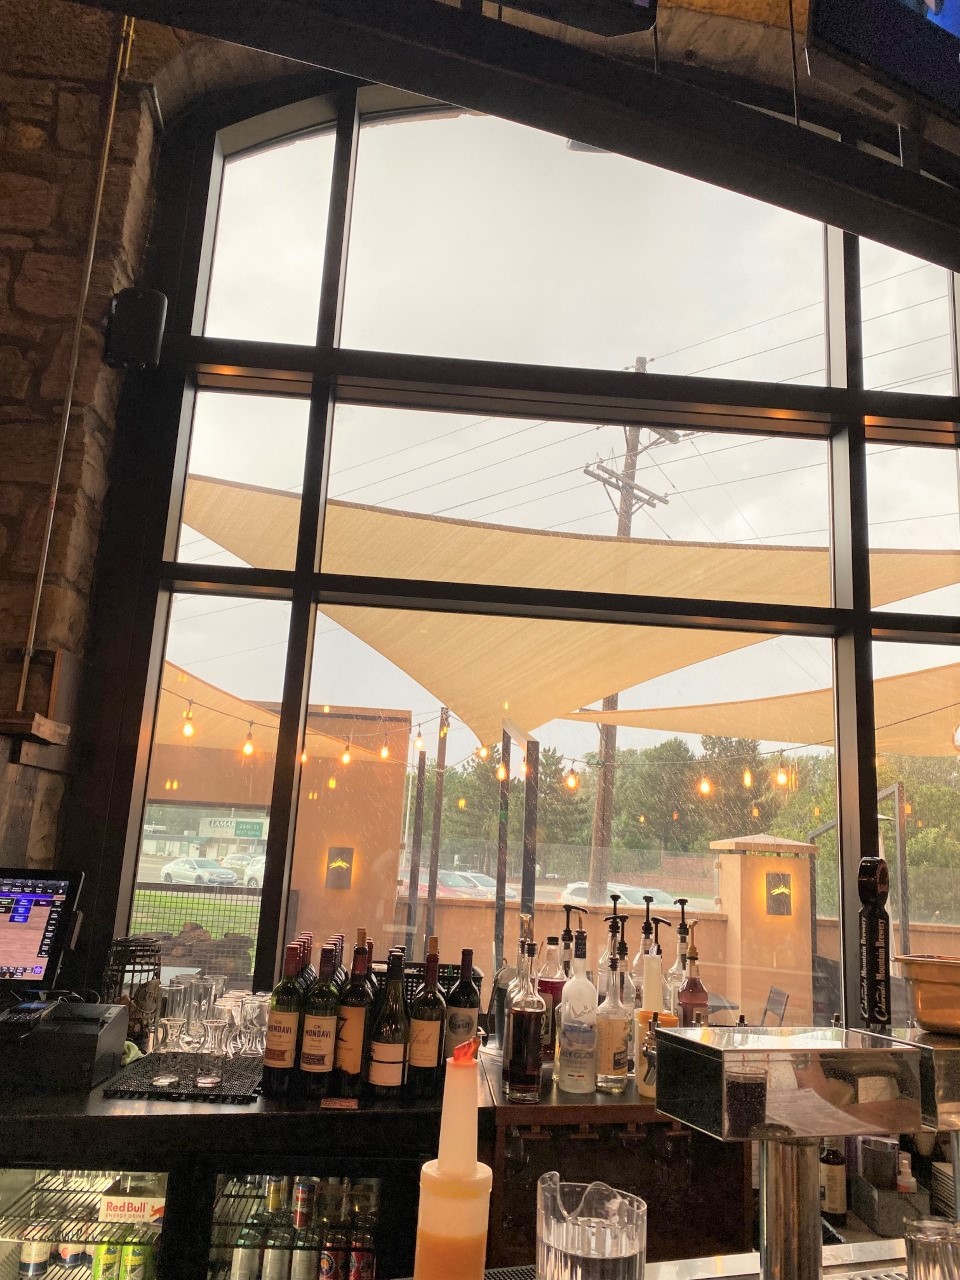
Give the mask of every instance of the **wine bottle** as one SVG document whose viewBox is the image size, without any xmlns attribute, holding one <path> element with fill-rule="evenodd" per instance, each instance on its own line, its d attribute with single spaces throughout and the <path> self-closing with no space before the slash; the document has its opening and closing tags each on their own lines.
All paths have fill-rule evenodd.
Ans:
<svg viewBox="0 0 960 1280">
<path fill-rule="evenodd" d="M 375 1004 L 379 993 L 379 989 L 376 976 L 373 969 L 374 955 L 374 941 L 369 935 L 366 939 L 366 946 L 368 954 L 367 985 L 371 992 L 372 998 Z"/>
<path fill-rule="evenodd" d="M 543 1022 L 546 1011 L 545 1001 L 537 991 L 533 968 L 537 945 L 533 941 L 526 943 L 526 953 L 520 973 L 520 989 L 507 1013 L 502 1075 L 503 1091 L 507 1102 L 535 1103 L 539 1101 L 543 1060 Z"/>
<path fill-rule="evenodd" d="M 543 1030 L 543 1061 L 551 1063 L 555 1060 L 556 1038 L 556 1014 L 567 976 L 564 972 L 560 958 L 560 936 L 548 936 L 545 960 L 537 978 L 537 990 L 546 1003 Z"/>
<path fill-rule="evenodd" d="M 460 1044 L 472 1039 L 476 1034 L 480 1005 L 479 991 L 473 982 L 473 949 L 464 949 L 462 953 L 459 979 L 446 998 L 446 1014 L 443 1055 L 444 1060 L 452 1056 L 453 1050 Z"/>
<path fill-rule="evenodd" d="M 708 994 L 699 976 L 698 953 L 695 943 L 695 932 L 698 921 L 690 923 L 690 934 L 687 955 L 687 976 L 678 994 L 678 1001 L 680 1024 L 683 1028 L 697 1025 L 697 1015 L 700 1015 L 700 1025 L 706 1025 L 708 1020 Z"/>
<path fill-rule="evenodd" d="M 283 977 L 272 993 L 265 1048 L 261 1085 L 263 1096 L 271 1098 L 290 1098 L 295 1091 L 297 1077 L 296 1066 L 302 1017 L 302 995 L 299 985 L 300 948 L 295 944 L 288 944 L 285 949 Z"/>
<path fill-rule="evenodd" d="M 365 1078 L 370 1095 L 379 1098 L 398 1097 L 403 1090 L 410 1033 L 410 1026 L 403 989 L 404 962 L 402 953 L 392 952 L 389 957 L 385 995 L 371 1028 L 368 1053 L 365 1064 Z"/>
<path fill-rule="evenodd" d="M 303 1026 L 300 1057 L 301 1088 L 304 1096 L 310 1099 L 321 1099 L 329 1094 L 333 1076 L 339 996 L 335 980 L 336 956 L 333 946 L 325 946 L 321 950 L 319 975 L 305 993 L 303 1009 Z"/>
<path fill-rule="evenodd" d="M 410 1098 L 425 1099 L 436 1097 L 439 1091 L 442 1071 L 440 1055 L 445 1024 L 446 1004 L 438 986 L 439 958 L 436 948 L 436 938 L 431 938 L 425 963 L 425 981 L 415 994 L 410 1010 L 410 1038 L 407 1074 L 407 1091 Z"/>
<path fill-rule="evenodd" d="M 367 950 L 358 946 L 354 951 L 351 975 L 340 995 L 337 1011 L 337 1035 L 335 1049 L 334 1088 L 340 1097 L 358 1097 L 361 1089 L 363 1054 L 371 1007 L 371 996 L 366 984 Z"/>
</svg>

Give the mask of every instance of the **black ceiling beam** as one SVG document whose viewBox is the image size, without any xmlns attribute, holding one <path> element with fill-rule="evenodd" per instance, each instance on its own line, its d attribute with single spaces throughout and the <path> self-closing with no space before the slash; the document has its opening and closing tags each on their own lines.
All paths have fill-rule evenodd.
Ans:
<svg viewBox="0 0 960 1280">
<path fill-rule="evenodd" d="M 766 114 L 637 66 L 428 0 L 259 0 L 253 5 L 236 0 L 74 0 L 267 51 L 365 79 L 374 80 L 587 142 L 757 198 L 894 246 L 954 270 L 960 270 L 960 194 L 952 188 Z"/>
</svg>

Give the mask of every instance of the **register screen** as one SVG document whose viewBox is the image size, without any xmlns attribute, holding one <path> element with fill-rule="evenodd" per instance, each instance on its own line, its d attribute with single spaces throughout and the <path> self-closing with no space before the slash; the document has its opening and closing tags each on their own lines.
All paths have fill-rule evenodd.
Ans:
<svg viewBox="0 0 960 1280">
<path fill-rule="evenodd" d="M 0 879 L 0 979 L 12 979 L 42 984 L 68 901 L 70 885 L 68 881 L 36 876 L 12 877 L 4 874 Z"/>
</svg>

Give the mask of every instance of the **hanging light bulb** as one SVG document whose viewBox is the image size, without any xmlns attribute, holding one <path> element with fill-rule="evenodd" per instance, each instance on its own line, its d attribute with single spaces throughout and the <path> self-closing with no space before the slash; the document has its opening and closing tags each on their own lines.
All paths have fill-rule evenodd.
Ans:
<svg viewBox="0 0 960 1280">
<path fill-rule="evenodd" d="M 382 760 L 388 760 L 390 753 L 388 743 L 385 737 L 379 753 Z"/>
<path fill-rule="evenodd" d="M 351 756 L 350 743 L 345 741 L 343 750 L 340 759 L 342 764 L 346 766 L 351 762 Z"/>
<path fill-rule="evenodd" d="M 564 781 L 565 785 L 571 792 L 575 792 L 580 787 L 580 776 L 576 769 L 572 767 L 564 774 Z"/>
<path fill-rule="evenodd" d="M 789 783 L 789 776 L 781 758 L 776 775 L 776 781 L 777 785 L 784 787 Z"/>
<path fill-rule="evenodd" d="M 467 806 L 467 802 L 465 797 L 462 796 L 458 798 L 457 803 L 458 810 L 462 811 L 466 810 Z"/>
<path fill-rule="evenodd" d="M 529 773 L 529 769 L 525 755 L 521 762 L 520 771 L 523 777 L 527 777 Z"/>
<path fill-rule="evenodd" d="M 335 776 L 331 775 L 328 779 L 327 784 L 328 789 L 335 790 L 337 786 L 337 780 Z"/>
<path fill-rule="evenodd" d="M 755 819 L 759 818 L 760 814 L 760 811 L 757 805 L 753 804 L 751 812 L 752 816 Z"/>
<path fill-rule="evenodd" d="M 306 765 L 309 759 L 307 751 L 303 750 L 300 755 L 300 761 L 301 765 Z"/>
<path fill-rule="evenodd" d="M 698 789 L 701 795 L 705 797 L 709 796 L 713 790 L 713 785 L 710 779 L 705 775 L 703 775 L 698 784 Z"/>
<path fill-rule="evenodd" d="M 638 817 L 638 824 L 642 826 L 646 824 L 646 815 L 642 813 Z"/>
<path fill-rule="evenodd" d="M 908 816 L 912 815 L 913 809 L 911 802 L 904 802 L 904 815 Z"/>
<path fill-rule="evenodd" d="M 242 754 L 246 757 L 251 757 L 254 751 L 252 727 L 252 720 L 249 724 L 248 732 L 242 747 Z"/>
<path fill-rule="evenodd" d="M 177 791 L 180 784 L 178 779 L 172 779 L 172 790 Z"/>
<path fill-rule="evenodd" d="M 481 761 L 486 761 L 489 756 L 489 748 L 485 745 L 481 745 L 476 753 Z"/>
<path fill-rule="evenodd" d="M 192 701 L 191 699 L 183 713 L 183 720 L 182 733 L 185 738 L 189 739 L 195 734 L 195 726 L 193 722 Z"/>
<path fill-rule="evenodd" d="M 680 815 L 678 809 L 674 808 L 671 817 L 674 822 L 679 821 Z"/>
<path fill-rule="evenodd" d="M 422 730 L 420 726 L 418 726 L 417 734 L 415 739 L 414 746 L 415 751 L 419 753 L 424 750 L 424 741 L 422 735 Z"/>
<path fill-rule="evenodd" d="M 502 762 L 498 764 L 496 771 L 496 776 L 498 781 L 502 782 L 506 780 L 508 773 L 506 765 Z"/>
<path fill-rule="evenodd" d="M 742 780 L 743 786 L 746 788 L 750 788 L 753 782 L 752 771 L 748 767 L 743 769 Z"/>
</svg>

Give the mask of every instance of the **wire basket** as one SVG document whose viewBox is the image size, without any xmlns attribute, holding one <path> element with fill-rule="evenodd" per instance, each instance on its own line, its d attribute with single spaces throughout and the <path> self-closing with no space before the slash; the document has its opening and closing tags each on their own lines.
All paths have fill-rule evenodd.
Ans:
<svg viewBox="0 0 960 1280">
<path fill-rule="evenodd" d="M 158 1008 L 161 966 L 161 948 L 159 940 L 149 935 L 118 939 L 112 942 L 101 986 L 101 994 L 105 1003 L 128 1005 L 129 1021 L 128 1037 L 143 1051 L 148 1050 Z"/>
</svg>

